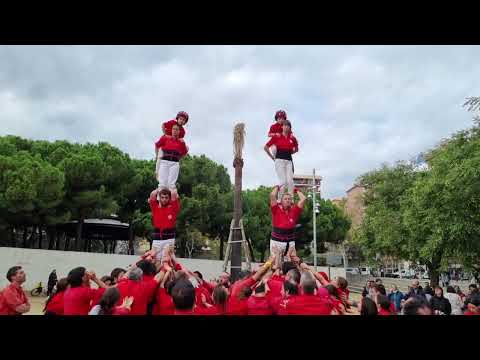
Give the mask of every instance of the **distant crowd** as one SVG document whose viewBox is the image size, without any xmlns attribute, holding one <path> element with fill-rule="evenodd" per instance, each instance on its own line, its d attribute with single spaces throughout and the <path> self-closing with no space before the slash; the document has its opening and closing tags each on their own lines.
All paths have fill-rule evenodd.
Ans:
<svg viewBox="0 0 480 360">
<path fill-rule="evenodd" d="M 368 281 L 362 292 L 362 315 L 381 315 L 385 314 L 408 315 L 480 315 L 480 295 L 479 290 L 476 284 L 470 284 L 467 295 L 463 293 L 459 286 L 453 286 L 447 285 L 445 294 L 441 286 L 430 287 L 428 282 L 423 289 L 418 280 L 414 279 L 405 294 L 400 291 L 396 285 L 393 285 L 388 292 L 380 279 Z"/>
</svg>

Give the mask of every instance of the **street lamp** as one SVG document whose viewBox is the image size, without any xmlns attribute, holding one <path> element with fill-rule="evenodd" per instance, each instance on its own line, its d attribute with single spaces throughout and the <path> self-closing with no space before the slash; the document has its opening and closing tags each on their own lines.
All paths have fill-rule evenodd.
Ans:
<svg viewBox="0 0 480 360">
<path fill-rule="evenodd" d="M 316 184 L 315 169 L 313 169 L 313 183 L 311 189 L 311 194 L 308 195 L 309 199 L 311 196 L 313 205 L 312 209 L 313 223 L 313 241 L 314 261 L 314 265 L 315 273 L 317 270 L 317 244 L 316 223 L 316 215 L 320 212 L 316 201 L 316 194 L 318 190 L 318 188 Z"/>
</svg>

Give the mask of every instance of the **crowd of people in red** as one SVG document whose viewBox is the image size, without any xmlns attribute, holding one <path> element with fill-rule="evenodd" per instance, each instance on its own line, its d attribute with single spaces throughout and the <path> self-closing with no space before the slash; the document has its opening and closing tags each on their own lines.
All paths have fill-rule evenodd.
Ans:
<svg viewBox="0 0 480 360">
<path fill-rule="evenodd" d="M 127 269 L 113 269 L 111 275 L 99 279 L 93 271 L 88 271 L 83 267 L 78 267 L 70 271 L 67 277 L 59 280 L 53 293 L 47 300 L 44 310 L 46 315 L 341 315 L 352 312 L 346 279 L 339 277 L 329 281 L 326 274 L 314 272 L 310 267 L 297 257 L 293 248 L 290 249 L 285 262 L 282 250 L 275 250 L 273 255 L 255 271 L 243 271 L 239 279 L 231 284 L 229 273 L 224 273 L 215 281 L 206 281 L 198 271 L 193 272 L 179 264 L 173 255 L 173 247 L 168 247 L 161 261 L 156 260 L 156 249 L 149 251 L 138 262 Z M 28 300 L 20 287 L 25 279 L 25 274 L 22 267 L 12 267 L 7 275 L 12 285 L 3 291 L 0 313 L 14 315 L 25 313 L 31 309 Z M 91 286 L 92 282 L 96 284 L 95 288 Z"/>
</svg>

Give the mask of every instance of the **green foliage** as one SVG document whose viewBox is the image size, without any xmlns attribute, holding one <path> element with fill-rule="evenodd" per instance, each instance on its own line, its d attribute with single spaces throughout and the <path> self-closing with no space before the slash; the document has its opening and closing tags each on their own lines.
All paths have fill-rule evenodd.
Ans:
<svg viewBox="0 0 480 360">
<path fill-rule="evenodd" d="M 458 259 L 471 269 L 475 268 L 480 262 L 474 260 L 480 253 L 480 166 L 480 128 L 476 125 L 470 129 L 459 132 L 444 140 L 437 146 L 426 154 L 428 169 L 423 171 L 415 170 L 411 164 L 399 163 L 392 167 L 384 166 L 380 169 L 363 175 L 359 180 L 367 189 L 364 200 L 366 208 L 364 222 L 355 234 L 355 238 L 371 259 L 377 254 L 391 256 L 427 265 L 434 284 L 438 281 L 438 273 L 446 268 L 450 259 Z"/>
</svg>

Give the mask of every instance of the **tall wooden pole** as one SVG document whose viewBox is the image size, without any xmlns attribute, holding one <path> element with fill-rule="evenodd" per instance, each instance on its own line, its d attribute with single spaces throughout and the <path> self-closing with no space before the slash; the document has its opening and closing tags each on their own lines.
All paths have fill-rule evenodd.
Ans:
<svg viewBox="0 0 480 360">
<path fill-rule="evenodd" d="M 241 253 L 242 246 L 241 245 L 242 236 L 240 228 L 240 220 L 242 216 L 242 200 L 241 196 L 242 188 L 242 171 L 244 163 L 242 157 L 242 152 L 244 143 L 245 127 L 243 123 L 240 123 L 235 126 L 233 143 L 234 147 L 234 157 L 233 166 L 235 169 L 235 180 L 234 201 L 233 228 L 232 244 L 231 267 L 231 275 L 234 280 L 238 279 L 239 272 L 241 271 L 242 260 Z"/>
</svg>

